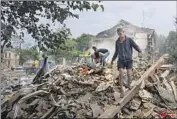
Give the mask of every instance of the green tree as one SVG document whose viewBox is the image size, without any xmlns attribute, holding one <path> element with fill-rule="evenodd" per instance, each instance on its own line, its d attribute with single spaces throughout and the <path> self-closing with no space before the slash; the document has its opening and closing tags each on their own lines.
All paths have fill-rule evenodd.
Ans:
<svg viewBox="0 0 177 119">
<path fill-rule="evenodd" d="M 166 54 L 166 37 L 163 35 L 159 35 L 157 40 L 156 45 L 159 50 L 160 56 L 164 54 L 165 52 Z"/>
<path fill-rule="evenodd" d="M 66 46 L 69 48 L 67 50 L 70 55 L 73 56 L 77 56 L 82 52 L 77 49 L 77 45 L 78 43 L 74 40 L 76 39 L 70 39 L 70 41 L 69 39 L 67 43 L 66 41 Z"/>
<path fill-rule="evenodd" d="M 60 44 L 60 48 L 56 49 L 54 49 L 48 50 L 48 55 L 53 55 L 53 56 L 56 62 L 58 58 L 64 57 L 69 60 L 70 60 L 74 57 L 76 57 L 80 55 L 81 54 L 83 54 L 83 51 L 88 49 L 89 47 L 90 49 L 91 43 L 92 38 L 93 40 L 93 36 L 89 34 L 82 34 L 81 36 L 75 39 L 69 38 L 65 40 L 65 44 Z"/>
<path fill-rule="evenodd" d="M 169 61 L 172 63 L 177 63 L 177 33 L 174 31 L 170 31 L 166 40 L 166 46 L 167 52 L 168 52 L 170 56 Z"/>
<path fill-rule="evenodd" d="M 36 46 L 32 47 L 28 49 L 16 49 L 16 51 L 19 55 L 20 53 L 20 64 L 22 65 L 25 61 L 30 60 L 39 60 L 39 54 L 37 50 L 36 51 Z"/>
<path fill-rule="evenodd" d="M 47 48 L 52 49 L 56 49 L 60 47 L 60 45 L 65 43 L 65 41 L 70 33 L 69 29 L 68 29 L 64 23 L 64 22 L 68 17 L 79 18 L 79 14 L 74 14 L 75 9 L 76 10 L 82 11 L 87 10 L 92 10 L 92 8 L 95 12 L 100 6 L 104 11 L 103 5 L 100 5 L 92 3 L 85 1 L 1 1 L 1 23 L 2 23 L 8 26 L 8 29 L 10 29 L 8 33 L 1 31 L 2 35 L 2 42 L 1 46 L 2 50 L 5 46 L 11 46 L 11 37 L 12 31 L 16 31 L 18 29 L 22 31 L 16 34 L 20 37 L 24 37 L 24 30 L 28 30 L 27 31 L 36 41 L 41 50 L 46 50 Z M 59 32 L 55 32 L 50 29 L 50 25 L 48 24 L 39 23 L 40 18 L 42 18 L 52 20 L 53 24 L 54 22 L 58 22 L 61 24 L 62 28 Z"/>
<path fill-rule="evenodd" d="M 52 55 L 55 61 L 57 62 L 59 58 L 65 57 L 66 59 L 71 60 L 73 57 L 78 56 L 79 56 L 80 53 L 81 55 L 81 51 L 78 50 L 76 46 L 77 46 L 77 41 L 76 43 L 75 39 L 67 39 L 65 42 L 65 44 L 61 45 L 61 47 L 57 49 L 52 49 L 47 51 L 49 52 L 46 54 L 51 55 Z"/>
<path fill-rule="evenodd" d="M 85 49 L 86 50 L 91 47 L 91 42 L 94 36 L 89 34 L 83 34 L 75 40 L 77 42 L 77 46 L 78 50 L 80 50 L 82 53 Z"/>
</svg>

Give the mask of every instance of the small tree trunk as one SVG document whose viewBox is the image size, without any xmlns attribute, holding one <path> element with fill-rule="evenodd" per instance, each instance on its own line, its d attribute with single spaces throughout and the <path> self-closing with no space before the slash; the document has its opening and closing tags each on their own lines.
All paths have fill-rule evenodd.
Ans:
<svg viewBox="0 0 177 119">
<path fill-rule="evenodd" d="M 3 53 L 4 49 L 3 51 L 4 47 L 2 46 L 0 47 L 1 49 L 0 48 L 1 52 L 1 55 L 0 53 L 1 58 L 0 59 L 0 63 L 4 62 L 3 61 L 3 55 L 4 51 Z"/>
</svg>

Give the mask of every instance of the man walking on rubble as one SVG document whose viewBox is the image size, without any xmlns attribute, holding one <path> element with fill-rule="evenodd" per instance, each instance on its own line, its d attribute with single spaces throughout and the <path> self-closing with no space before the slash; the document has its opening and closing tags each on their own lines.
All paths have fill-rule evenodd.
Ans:
<svg viewBox="0 0 177 119">
<path fill-rule="evenodd" d="M 108 57 L 110 53 L 108 49 L 102 48 L 97 49 L 94 45 L 92 48 L 94 50 L 94 54 L 93 55 L 95 54 L 95 56 L 99 56 L 100 54 L 101 58 L 100 61 L 102 66 L 105 66 L 107 57 Z"/>
<path fill-rule="evenodd" d="M 122 28 L 118 28 L 117 31 L 117 33 L 119 37 L 116 42 L 115 45 L 115 52 L 112 59 L 111 64 L 112 66 L 114 61 L 118 55 L 118 58 L 117 65 L 120 76 L 119 74 L 119 83 L 121 88 L 121 92 L 120 97 L 122 98 L 124 97 L 123 84 L 123 72 L 125 67 L 127 69 L 128 81 L 127 85 L 124 86 L 130 90 L 132 88 L 130 84 L 131 84 L 132 76 L 133 58 L 132 60 L 133 48 L 137 51 L 138 51 L 138 55 L 141 56 L 142 56 L 142 52 L 139 47 L 133 40 L 132 38 L 126 36 L 123 29 Z"/>
</svg>

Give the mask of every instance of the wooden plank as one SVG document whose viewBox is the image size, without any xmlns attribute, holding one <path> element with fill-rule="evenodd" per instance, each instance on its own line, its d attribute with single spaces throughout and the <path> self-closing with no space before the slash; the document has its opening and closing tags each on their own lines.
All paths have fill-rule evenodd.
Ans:
<svg viewBox="0 0 177 119">
<path fill-rule="evenodd" d="M 177 78 L 177 76 L 174 76 L 170 78 L 169 81 L 175 81 Z"/>
<path fill-rule="evenodd" d="M 177 101 L 177 95 L 176 86 L 174 82 L 175 81 L 170 81 L 170 82 L 173 92 L 175 99 L 176 103 Z"/>
<path fill-rule="evenodd" d="M 152 82 L 150 83 L 154 82 L 153 83 L 157 81 L 155 75 L 151 75 L 150 77 Z"/>
<path fill-rule="evenodd" d="M 161 69 L 168 70 L 173 68 L 173 65 L 171 64 L 167 64 L 163 65 L 159 68 Z"/>
<path fill-rule="evenodd" d="M 25 96 L 18 101 L 19 104 L 22 103 L 27 100 L 37 95 L 42 94 L 49 94 L 49 92 L 41 90 L 37 90 L 39 91 L 36 91 Z"/>
<path fill-rule="evenodd" d="M 139 89 L 140 87 L 140 85 L 133 87 L 133 89 L 129 91 L 125 94 L 124 98 L 121 99 L 119 103 L 118 101 L 118 106 L 116 106 L 114 105 L 109 107 L 105 112 L 101 114 L 99 118 L 113 118 L 115 114 L 116 115 L 124 106 L 124 105 L 128 103 L 134 96 Z"/>
<path fill-rule="evenodd" d="M 157 80 L 156 82 L 159 82 L 161 80 L 159 78 L 156 74 L 154 75 Z"/>
<path fill-rule="evenodd" d="M 169 75 L 170 71 L 171 70 L 167 70 L 163 73 L 162 73 L 160 77 L 163 78 L 165 78 Z"/>
<path fill-rule="evenodd" d="M 40 118 L 42 119 L 46 119 L 56 108 L 57 107 L 52 107 Z"/>
<path fill-rule="evenodd" d="M 168 59 L 168 54 L 163 55 L 154 65 L 153 65 L 145 72 L 137 82 L 137 86 L 136 84 L 129 92 L 127 92 L 122 100 L 120 100 L 119 105 L 120 106 L 114 106 L 116 105 L 111 106 L 106 110 L 105 111 L 105 112 L 101 114 L 99 118 L 113 118 L 119 111 L 120 113 L 121 108 L 131 100 L 139 90 L 142 82 L 143 82 L 143 80 L 147 79 L 149 75 L 153 75 L 154 74 L 156 70 L 158 70 L 163 63 Z"/>
<path fill-rule="evenodd" d="M 119 105 L 123 105 L 123 106 L 128 102 L 130 101 L 128 100 L 131 100 L 139 89 L 141 85 L 136 85 L 138 86 L 134 86 L 133 89 L 132 89 L 126 93 L 126 95 L 122 98 L 118 104 Z"/>
</svg>

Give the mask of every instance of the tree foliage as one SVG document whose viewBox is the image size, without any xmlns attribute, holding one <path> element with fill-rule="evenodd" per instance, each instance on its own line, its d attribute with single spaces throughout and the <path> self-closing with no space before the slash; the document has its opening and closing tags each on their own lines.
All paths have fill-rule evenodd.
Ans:
<svg viewBox="0 0 177 119">
<path fill-rule="evenodd" d="M 91 47 L 91 41 L 92 41 L 94 36 L 89 34 L 83 34 L 75 40 L 77 42 L 77 46 L 75 47 L 79 48 L 77 49 L 83 52 L 85 50 L 86 50 Z"/>
<path fill-rule="evenodd" d="M 14 33 L 15 34 L 16 33 L 14 29 L 11 25 L 6 25 L 1 22 L 1 26 L 4 25 L 4 27 L 2 27 L 1 32 L 1 39 L 2 37 L 1 42 L 2 40 L 1 45 L 2 43 L 1 47 L 4 48 L 5 46 L 9 47 L 13 46 L 11 44 L 11 39 Z"/>
<path fill-rule="evenodd" d="M 166 37 L 162 35 L 161 34 L 158 38 L 158 42 L 157 46 L 159 50 L 160 56 L 164 54 L 164 53 L 168 53 L 170 57 L 169 58 L 169 62 L 171 63 L 175 63 L 177 60 L 177 46 L 176 48 L 177 44 L 177 33 L 174 31 L 170 31 L 167 37 Z"/>
<path fill-rule="evenodd" d="M 177 32 L 175 31 L 170 31 L 167 37 L 166 37 L 162 35 L 159 36 L 157 41 L 157 45 L 159 49 L 160 55 L 165 54 L 163 53 L 168 53 L 170 57 L 169 56 L 169 61 L 170 63 L 174 63 L 177 64 L 177 46 L 176 48 L 177 44 Z M 175 18 L 175 23 L 177 26 L 177 18 Z"/>
<path fill-rule="evenodd" d="M 56 61 L 60 58 L 64 57 L 69 60 L 71 60 L 75 57 L 77 57 L 85 52 L 82 51 L 86 50 L 91 47 L 91 41 L 93 37 L 92 35 L 88 34 L 83 34 L 79 37 L 75 39 L 73 38 L 71 38 L 66 40 L 65 45 L 61 45 L 62 48 L 59 48 L 54 50 L 50 50 L 48 51 L 48 55 L 53 55 L 53 57 L 55 60 Z"/>
<path fill-rule="evenodd" d="M 35 45 L 34 47 L 27 49 L 16 49 L 16 51 L 19 55 L 20 53 L 20 64 L 23 64 L 25 61 L 30 60 L 39 60 L 39 53 L 36 48 Z"/>
<path fill-rule="evenodd" d="M 64 22 L 68 17 L 79 18 L 79 14 L 74 14 L 74 10 L 84 11 L 93 10 L 95 11 L 100 7 L 104 10 L 103 6 L 85 1 L 1 1 L 1 23 L 5 24 L 7 29 L 11 29 L 6 33 L 3 31 L 1 31 L 3 44 L 1 45 L 2 49 L 6 46 L 11 46 L 11 35 L 12 31 L 16 31 L 18 29 L 22 31 L 16 34 L 20 37 L 24 37 L 24 30 L 28 30 L 27 31 L 36 41 L 41 50 L 44 50 L 48 48 L 51 49 L 55 49 L 59 48 L 61 44 L 64 44 L 66 39 L 68 39 L 68 35 L 70 35 L 70 33 L 69 29 L 65 26 Z M 46 19 L 52 20 L 53 23 L 58 22 L 61 24 L 62 28 L 59 32 L 55 32 L 50 29 L 50 25 L 49 24 L 39 23 L 39 22 L 41 18 Z"/>
<path fill-rule="evenodd" d="M 159 35 L 157 40 L 156 45 L 159 51 L 160 55 L 160 56 L 164 54 L 166 51 L 166 43 L 165 45 L 166 41 L 166 37 L 163 35 Z"/>
<path fill-rule="evenodd" d="M 61 59 L 59 58 L 63 58 L 63 57 L 69 60 L 70 60 L 74 57 L 79 55 L 81 53 L 78 49 L 77 51 L 76 44 L 77 44 L 75 40 L 76 39 L 68 39 L 65 41 L 65 45 L 61 46 L 62 48 L 48 50 L 47 53 L 47 55 L 52 55 L 55 61 L 57 62 Z"/>
<path fill-rule="evenodd" d="M 171 58 L 169 58 L 171 62 L 176 62 L 177 64 L 177 33 L 174 31 L 170 31 L 168 36 L 166 40 L 166 47 L 168 54 L 169 52 L 170 57 Z"/>
</svg>

